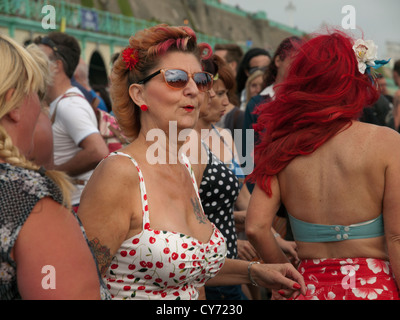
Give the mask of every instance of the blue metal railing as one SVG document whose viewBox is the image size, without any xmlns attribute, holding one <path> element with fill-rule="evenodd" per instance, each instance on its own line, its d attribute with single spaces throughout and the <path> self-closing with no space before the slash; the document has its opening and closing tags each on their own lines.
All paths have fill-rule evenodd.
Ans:
<svg viewBox="0 0 400 320">
<path fill-rule="evenodd" d="M 61 25 L 63 18 L 66 23 L 66 28 L 78 29 L 84 31 L 96 34 L 105 34 L 110 36 L 114 36 L 126 39 L 127 38 L 138 31 L 158 24 L 158 22 L 149 21 L 103 11 L 93 8 L 89 8 L 62 0 L 0 0 L 0 23 L 6 21 L 3 25 L 11 21 L 10 18 L 20 18 L 35 22 L 39 32 L 41 28 L 42 19 L 46 16 L 46 11 L 42 14 L 42 8 L 48 5 L 53 6 L 56 14 L 55 18 L 57 26 Z M 200 33 L 196 33 L 200 42 L 206 42 L 213 46 L 217 43 L 226 43 L 231 41 L 207 35 Z M 29 28 L 33 25 L 29 22 Z M 21 20 L 19 25 L 24 24 Z"/>
</svg>

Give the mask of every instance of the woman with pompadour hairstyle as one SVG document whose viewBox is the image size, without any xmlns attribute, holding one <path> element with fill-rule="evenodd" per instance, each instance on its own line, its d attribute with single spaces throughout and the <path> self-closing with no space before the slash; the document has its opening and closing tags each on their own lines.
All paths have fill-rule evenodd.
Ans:
<svg viewBox="0 0 400 320">
<path fill-rule="evenodd" d="M 113 110 L 121 127 L 132 142 L 117 152 L 112 153 L 97 167 L 82 196 L 78 214 L 82 220 L 113 299 L 197 300 L 205 285 L 224 285 L 250 283 L 251 279 L 261 285 L 285 289 L 287 295 L 295 295 L 305 288 L 299 273 L 289 264 L 251 266 L 248 262 L 226 259 L 226 240 L 218 228 L 207 219 L 201 204 L 195 171 L 181 149 L 188 135 L 196 125 L 202 104 L 206 102 L 213 85 L 213 75 L 203 70 L 202 60 L 209 58 L 212 53 L 209 45 L 198 43 L 195 33 L 188 27 L 159 25 L 138 32 L 130 38 L 128 45 L 114 64 L 111 79 L 111 96 L 113 100 Z M 148 139 L 155 131 L 159 134 L 157 139 Z"/>
</svg>

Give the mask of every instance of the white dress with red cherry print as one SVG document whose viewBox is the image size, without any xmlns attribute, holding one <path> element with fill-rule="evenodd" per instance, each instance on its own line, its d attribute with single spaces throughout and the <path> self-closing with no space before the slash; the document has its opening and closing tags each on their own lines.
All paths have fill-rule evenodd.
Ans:
<svg viewBox="0 0 400 320">
<path fill-rule="evenodd" d="M 203 286 L 207 280 L 215 276 L 222 267 L 224 263 L 227 250 L 225 238 L 213 224 L 213 232 L 209 241 L 204 243 L 190 236 L 175 232 L 151 229 L 146 190 L 142 173 L 136 161 L 128 155 L 120 152 L 114 152 L 109 156 L 118 155 L 128 157 L 136 167 L 139 176 L 143 213 L 143 230 L 138 234 L 124 241 L 114 257 L 105 277 L 105 281 L 113 299 L 175 299 L 198 299 L 198 293 L 197 288 Z M 194 176 L 188 159 L 183 156 L 183 160 L 191 176 L 194 187 L 198 197 L 198 191 Z"/>
</svg>

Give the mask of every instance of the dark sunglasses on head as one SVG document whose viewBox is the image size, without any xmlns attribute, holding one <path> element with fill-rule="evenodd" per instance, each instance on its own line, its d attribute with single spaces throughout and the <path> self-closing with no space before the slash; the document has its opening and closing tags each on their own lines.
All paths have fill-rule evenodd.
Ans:
<svg viewBox="0 0 400 320">
<path fill-rule="evenodd" d="M 51 48 L 55 54 L 58 54 L 65 62 L 66 60 L 64 54 L 60 51 L 54 41 L 47 37 L 39 37 L 38 40 L 37 44 L 42 44 L 47 46 Z"/>
<path fill-rule="evenodd" d="M 190 74 L 183 70 L 177 69 L 160 69 L 138 82 L 138 84 L 144 84 L 151 79 L 161 73 L 163 75 L 165 83 L 170 87 L 174 89 L 181 89 L 186 87 L 191 77 L 196 84 L 198 90 L 203 92 L 208 91 L 212 88 L 213 84 L 213 77 L 211 73 L 205 72 L 198 72 Z"/>
<path fill-rule="evenodd" d="M 268 66 L 264 66 L 262 67 L 254 67 L 249 70 L 249 73 L 250 75 L 259 70 L 263 72 L 266 71 L 267 67 L 268 69 Z"/>
</svg>

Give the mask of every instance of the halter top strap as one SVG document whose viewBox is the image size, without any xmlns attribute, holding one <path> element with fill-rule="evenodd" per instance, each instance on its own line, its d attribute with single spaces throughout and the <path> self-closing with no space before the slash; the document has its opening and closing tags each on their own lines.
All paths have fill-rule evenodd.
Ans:
<svg viewBox="0 0 400 320">
<path fill-rule="evenodd" d="M 384 234 L 383 216 L 381 213 L 377 218 L 360 223 L 345 226 L 343 225 L 325 225 L 309 223 L 298 219 L 288 214 L 294 238 L 298 241 L 307 242 L 330 242 L 357 239 L 371 238 L 376 237 L 383 236 Z"/>
</svg>

